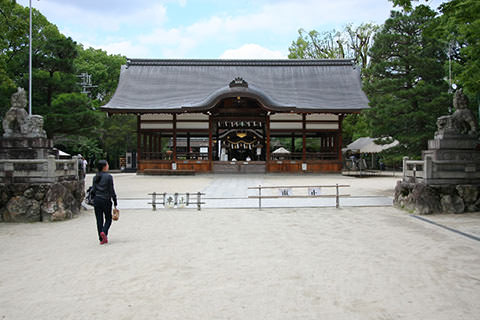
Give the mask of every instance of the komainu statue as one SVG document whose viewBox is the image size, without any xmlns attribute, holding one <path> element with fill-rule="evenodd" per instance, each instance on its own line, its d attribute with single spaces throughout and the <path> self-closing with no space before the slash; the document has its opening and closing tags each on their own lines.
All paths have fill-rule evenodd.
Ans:
<svg viewBox="0 0 480 320">
<path fill-rule="evenodd" d="M 46 134 L 43 128 L 43 117 L 36 115 L 29 116 L 25 108 L 27 103 L 25 91 L 21 88 L 18 88 L 17 92 L 12 95 L 11 100 L 11 107 L 7 112 L 3 120 L 4 137 L 13 137 L 46 138 Z"/>
<path fill-rule="evenodd" d="M 467 135 L 473 137 L 477 137 L 477 123 L 473 112 L 468 107 L 468 98 L 463 93 L 462 89 L 459 89 L 455 94 L 453 101 L 454 106 L 456 110 L 452 115 L 442 116 L 437 119 L 437 131 L 434 136 L 437 138 L 442 138 L 446 136 L 450 136 Z"/>
</svg>

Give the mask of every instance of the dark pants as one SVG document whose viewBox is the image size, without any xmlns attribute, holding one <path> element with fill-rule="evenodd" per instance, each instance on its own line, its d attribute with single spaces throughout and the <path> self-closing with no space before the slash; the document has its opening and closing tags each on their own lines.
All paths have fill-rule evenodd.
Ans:
<svg viewBox="0 0 480 320">
<path fill-rule="evenodd" d="M 103 232 L 108 236 L 108 231 L 112 222 L 112 204 L 110 200 L 106 200 L 101 198 L 95 197 L 94 200 L 94 206 L 96 218 L 98 235 L 99 235 L 99 240 L 101 241 L 100 233 Z M 104 215 L 105 217 L 105 224 L 104 221 Z"/>
</svg>

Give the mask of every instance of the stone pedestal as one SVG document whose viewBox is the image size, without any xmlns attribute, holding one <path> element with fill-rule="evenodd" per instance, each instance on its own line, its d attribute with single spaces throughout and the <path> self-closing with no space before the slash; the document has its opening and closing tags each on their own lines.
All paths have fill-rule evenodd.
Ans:
<svg viewBox="0 0 480 320">
<path fill-rule="evenodd" d="M 431 161 L 431 172 L 426 178 L 424 182 L 429 185 L 462 184 L 480 184 L 480 159 L 479 140 L 475 137 L 467 135 L 449 135 L 436 138 L 428 141 L 428 145 L 429 149 L 422 152 L 422 157 L 425 162 Z"/>
<path fill-rule="evenodd" d="M 84 194 L 84 181 L 78 171 L 78 161 L 76 157 L 70 160 L 56 160 L 57 152 L 53 148 L 53 142 L 48 139 L 43 128 L 43 118 L 38 115 L 28 115 L 25 110 L 26 102 L 25 92 L 20 88 L 12 97 L 12 106 L 7 112 L 2 122 L 4 133 L 0 140 L 0 221 L 15 222 L 58 221 L 68 219 L 79 213 Z"/>
<path fill-rule="evenodd" d="M 455 95 L 454 102 L 455 112 L 451 115 L 442 116 L 437 119 L 437 130 L 433 140 L 428 140 L 428 149 L 422 152 L 422 161 L 414 161 L 404 160 L 404 169 L 403 181 L 399 182 L 395 191 L 394 205 L 407 209 L 419 214 L 426 214 L 444 212 L 462 213 L 468 211 L 480 211 L 480 142 L 478 138 L 477 122 L 472 112 L 468 107 L 468 100 L 460 89 Z"/>
<path fill-rule="evenodd" d="M 0 140 L 0 159 L 47 159 L 49 155 L 55 155 L 53 148 L 53 144 L 52 140 L 45 138 L 38 137 L 36 138 L 10 138 L 2 137 Z"/>
</svg>

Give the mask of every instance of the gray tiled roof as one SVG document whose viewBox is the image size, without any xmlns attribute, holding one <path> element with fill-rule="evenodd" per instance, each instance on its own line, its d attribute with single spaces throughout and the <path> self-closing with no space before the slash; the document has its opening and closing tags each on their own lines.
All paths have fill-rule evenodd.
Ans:
<svg viewBox="0 0 480 320">
<path fill-rule="evenodd" d="M 265 107 L 278 111 L 299 110 L 297 111 L 355 112 L 368 107 L 368 101 L 361 88 L 359 73 L 350 60 L 153 60 L 129 59 L 126 66 L 122 66 L 118 87 L 113 97 L 107 105 L 101 109 L 108 112 L 148 112 L 198 110 L 207 110 L 216 104 L 220 99 L 237 96 L 257 98 Z M 239 76 L 248 83 L 248 87 L 229 87 L 230 82 Z"/>
</svg>

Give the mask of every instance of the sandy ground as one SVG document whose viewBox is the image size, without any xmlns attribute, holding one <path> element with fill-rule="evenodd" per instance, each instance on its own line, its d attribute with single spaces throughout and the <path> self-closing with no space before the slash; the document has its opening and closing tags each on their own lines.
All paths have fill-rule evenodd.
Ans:
<svg viewBox="0 0 480 320">
<path fill-rule="evenodd" d="M 119 221 L 113 224 L 107 245 L 100 246 L 97 240 L 94 215 L 90 209 L 73 220 L 58 223 L 0 224 L 0 319 L 436 319 L 478 319 L 480 309 L 480 242 L 424 222 L 392 207 L 371 208 L 273 209 L 258 210 L 232 209 L 228 210 L 206 209 L 199 212 L 193 209 L 147 210 L 123 210 Z M 213 175 L 161 178 L 114 175 L 118 197 L 150 193 L 152 186 L 180 192 L 179 188 L 204 188 L 215 180 Z M 358 179 L 329 175 L 321 176 L 288 177 L 288 183 L 306 183 L 308 179 L 344 180 L 358 184 L 353 193 L 385 194 L 394 187 L 395 178 Z M 464 215 L 440 215 L 427 218 L 477 234 L 480 230 L 480 213 Z M 285 176 L 270 176 L 266 182 L 286 182 Z"/>
</svg>

